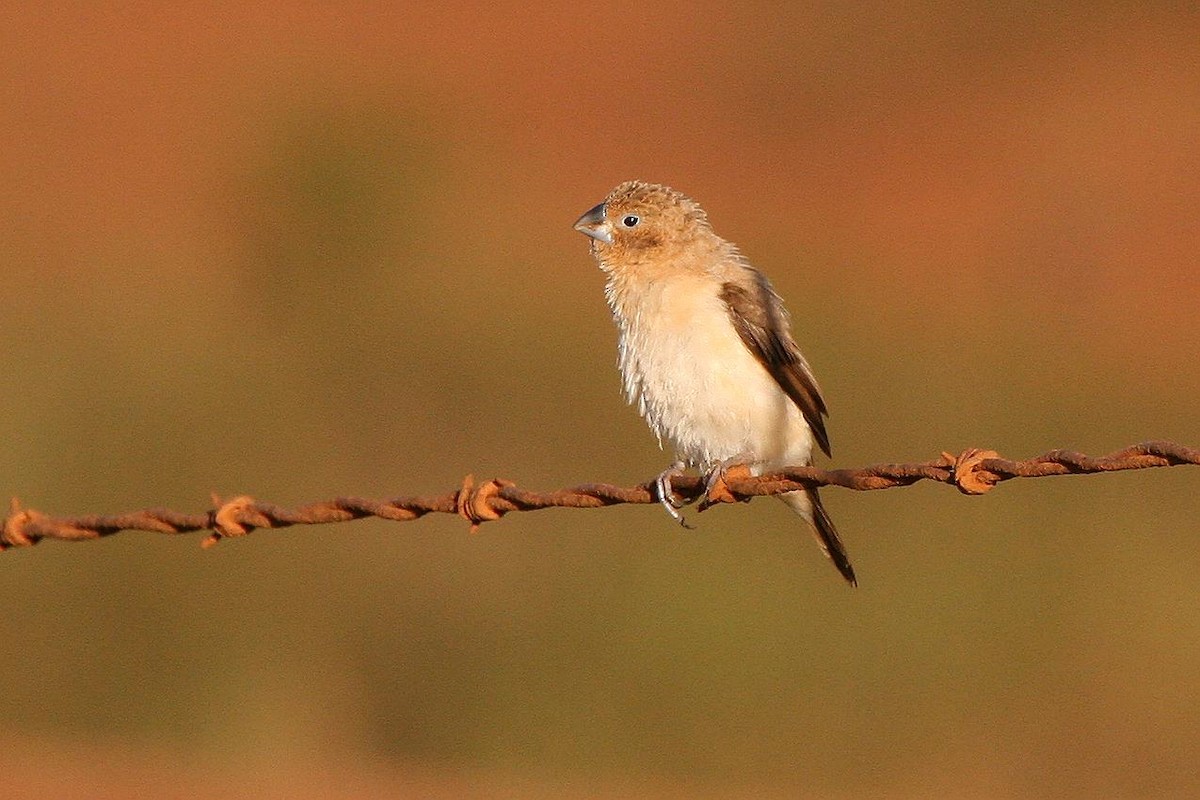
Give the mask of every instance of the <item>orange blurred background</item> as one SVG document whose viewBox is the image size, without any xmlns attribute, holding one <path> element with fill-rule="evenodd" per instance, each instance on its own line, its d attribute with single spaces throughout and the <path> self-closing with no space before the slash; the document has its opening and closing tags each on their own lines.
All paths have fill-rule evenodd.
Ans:
<svg viewBox="0 0 1200 800">
<path fill-rule="evenodd" d="M 829 399 L 836 466 L 915 460 L 979 445 L 1019 458 L 1061 447 L 1099 454 L 1154 437 L 1199 444 L 1200 12 L 1186 4 L 818 4 L 529 6 L 498 5 L 10 5 L 0 11 L 4 112 L 0 117 L 0 265 L 4 279 L 1 490 L 48 514 L 111 513 L 150 506 L 204 510 L 211 490 L 289 505 L 345 494 L 384 497 L 450 491 L 468 471 L 546 489 L 589 481 L 642 482 L 670 460 L 621 397 L 602 279 L 572 221 L 630 177 L 668 183 L 703 202 L 716 228 L 773 278 Z M 201 553 L 199 538 L 134 534 L 2 554 L 3 797 L 997 797 L 1191 796 L 1200 793 L 1199 471 L 1180 469 L 1013 483 L 973 500 L 941 487 L 825 495 L 858 567 L 861 589 L 849 592 L 799 524 L 775 502 L 713 509 L 685 534 L 654 508 L 515 514 L 473 536 L 453 517 L 264 532 Z"/>
</svg>

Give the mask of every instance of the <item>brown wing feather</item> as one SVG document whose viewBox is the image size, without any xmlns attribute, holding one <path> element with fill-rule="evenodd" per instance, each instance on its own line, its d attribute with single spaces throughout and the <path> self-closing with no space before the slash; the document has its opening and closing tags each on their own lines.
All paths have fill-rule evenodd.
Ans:
<svg viewBox="0 0 1200 800">
<path fill-rule="evenodd" d="M 790 334 L 785 310 L 766 277 L 747 266 L 747 273 L 754 277 L 747 287 L 733 282 L 723 283 L 720 297 L 727 307 L 733 324 L 743 342 L 800 410 L 821 449 L 827 456 L 831 454 L 829 441 L 823 418 L 828 412 L 817 382 Z"/>
</svg>

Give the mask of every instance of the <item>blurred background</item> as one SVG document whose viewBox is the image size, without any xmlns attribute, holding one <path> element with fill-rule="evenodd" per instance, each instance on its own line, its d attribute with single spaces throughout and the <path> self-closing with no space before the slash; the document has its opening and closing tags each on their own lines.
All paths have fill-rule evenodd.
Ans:
<svg viewBox="0 0 1200 800">
<path fill-rule="evenodd" d="M 0 12 L 0 273 L 3 277 L 0 493 L 51 514 L 113 513 L 156 505 L 201 512 L 212 491 L 290 505 L 347 494 L 380 497 L 450 492 L 468 471 L 542 490 L 590 481 L 643 482 L 669 462 L 620 392 L 613 327 L 576 217 L 628 177 L 667 183 L 702 201 L 716 227 L 774 279 L 832 408 L 833 466 L 920 460 L 977 445 L 1022 458 L 1060 447 L 1101 454 L 1153 437 L 1199 445 L 1200 13 L 1193 4 L 770 4 L 534 5 L 494 4 L 10 4 Z M 266 531 L 201 552 L 200 538 L 131 533 L 80 545 L 53 543 L 0 555 L 0 735 L 5 743 L 3 797 L 1003 797 L 1196 796 L 1200 737 L 1200 471 L 1177 469 L 1009 483 L 979 499 L 933 484 L 886 492 L 826 491 L 862 581 L 850 591 L 782 504 L 714 508 L 687 534 L 649 506 L 513 515 L 473 535 L 454 517 Z"/>
</svg>

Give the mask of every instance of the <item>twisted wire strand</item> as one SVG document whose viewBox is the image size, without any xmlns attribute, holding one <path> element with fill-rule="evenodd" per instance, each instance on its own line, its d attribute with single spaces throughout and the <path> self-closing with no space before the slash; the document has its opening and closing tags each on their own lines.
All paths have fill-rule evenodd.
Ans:
<svg viewBox="0 0 1200 800">
<path fill-rule="evenodd" d="M 441 495 L 377 500 L 346 496 L 289 509 L 241 495 L 224 501 L 214 494 L 210 511 L 190 514 L 157 507 L 113 515 L 54 517 L 22 506 L 15 497 L 0 529 L 0 550 L 33 545 L 44 539 L 72 541 L 97 539 L 130 529 L 172 535 L 206 530 L 211 533 L 202 543 L 208 547 L 223 538 L 245 535 L 256 529 L 332 523 L 371 517 L 400 521 L 416 519 L 431 513 L 457 514 L 469 522 L 473 531 L 485 522 L 499 519 L 507 513 L 552 508 L 593 508 L 622 504 L 658 503 L 653 480 L 631 487 L 592 483 L 543 493 L 522 489 L 508 480 L 494 479 L 478 484 L 470 474 L 456 491 Z M 685 476 L 672 480 L 673 491 L 685 502 L 701 500 L 700 511 L 716 503 L 747 501 L 754 496 L 775 495 L 809 486 L 836 486 L 861 491 L 907 486 L 925 479 L 954 486 L 965 494 L 978 495 L 1009 479 L 1096 473 L 1200 463 L 1200 450 L 1168 441 L 1146 441 L 1098 458 L 1060 449 L 1027 460 L 1008 460 L 989 450 L 969 449 L 956 456 L 944 451 L 939 459 L 921 463 L 879 464 L 856 469 L 826 470 L 811 466 L 792 467 L 758 477 L 734 469 L 710 488 L 703 477 Z"/>
</svg>

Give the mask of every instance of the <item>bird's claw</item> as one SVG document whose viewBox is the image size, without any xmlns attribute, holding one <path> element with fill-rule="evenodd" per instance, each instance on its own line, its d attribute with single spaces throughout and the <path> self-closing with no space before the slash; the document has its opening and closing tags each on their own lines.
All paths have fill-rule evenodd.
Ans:
<svg viewBox="0 0 1200 800">
<path fill-rule="evenodd" d="M 749 467 L 739 459 L 731 462 L 722 462 L 708 472 L 705 477 L 705 495 L 698 507 L 701 512 L 718 503 L 748 502 L 749 498 L 738 498 L 731 492 L 726 481 L 750 477 L 752 473 Z"/>
<path fill-rule="evenodd" d="M 671 484 L 671 479 L 683 474 L 683 468 L 681 464 L 676 464 L 661 473 L 655 480 L 655 487 L 659 502 L 671 517 L 683 527 L 687 529 L 695 529 L 678 510 L 687 504 L 676 499 Z"/>
</svg>

